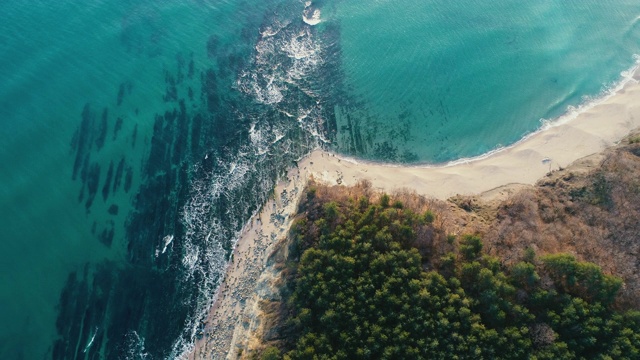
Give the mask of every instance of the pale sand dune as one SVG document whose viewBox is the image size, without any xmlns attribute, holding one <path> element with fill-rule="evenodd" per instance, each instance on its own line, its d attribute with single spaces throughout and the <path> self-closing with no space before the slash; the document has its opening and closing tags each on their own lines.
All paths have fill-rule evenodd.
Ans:
<svg viewBox="0 0 640 360">
<path fill-rule="evenodd" d="M 458 194 L 478 194 L 508 184 L 533 184 L 551 170 L 566 166 L 579 159 L 601 151 L 615 144 L 632 130 L 640 126 L 640 77 L 638 72 L 615 94 L 576 116 L 530 136 L 513 146 L 480 159 L 451 165 L 428 167 L 408 167 L 368 163 L 345 158 L 319 150 L 299 162 L 299 168 L 289 171 L 289 181 L 278 185 L 275 199 L 268 202 L 259 216 L 261 223 L 254 219 L 246 226 L 237 245 L 233 262 L 229 266 L 225 279 L 209 317 L 204 338 L 196 344 L 196 349 L 188 358 L 207 359 L 237 358 L 239 344 L 250 343 L 250 334 L 260 326 L 257 307 L 258 293 L 264 291 L 260 284 L 264 284 L 269 275 L 264 273 L 268 257 L 277 241 L 285 236 L 300 195 L 309 177 L 313 176 L 316 180 L 333 184 L 353 185 L 360 180 L 369 180 L 374 187 L 389 192 L 404 188 L 414 190 L 419 194 L 442 199 Z"/>
</svg>

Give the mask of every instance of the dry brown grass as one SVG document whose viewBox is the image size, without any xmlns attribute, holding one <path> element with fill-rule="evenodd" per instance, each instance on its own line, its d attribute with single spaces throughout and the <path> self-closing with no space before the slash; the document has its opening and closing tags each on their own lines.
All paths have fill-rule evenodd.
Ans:
<svg viewBox="0 0 640 360">
<path fill-rule="evenodd" d="M 589 173 L 576 175 L 568 169 L 553 175 L 553 179 L 544 179 L 533 189 L 522 191 L 501 204 L 495 221 L 483 237 L 491 254 L 500 256 L 508 263 L 520 260 L 528 247 L 534 249 L 538 255 L 561 252 L 573 253 L 581 260 L 593 262 L 601 266 L 605 272 L 623 277 L 625 284 L 618 303 L 625 307 L 640 308 L 640 264 L 638 260 L 640 245 L 640 144 L 632 144 L 609 151 L 601 164 Z"/>
</svg>

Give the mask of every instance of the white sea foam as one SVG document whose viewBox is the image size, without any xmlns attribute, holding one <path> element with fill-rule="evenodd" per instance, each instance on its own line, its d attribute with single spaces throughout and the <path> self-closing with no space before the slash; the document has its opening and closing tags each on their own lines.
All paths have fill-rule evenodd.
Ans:
<svg viewBox="0 0 640 360">
<path fill-rule="evenodd" d="M 508 146 L 502 146 L 488 152 L 475 157 L 463 158 L 448 162 L 443 165 L 421 165 L 418 167 L 426 167 L 443 166 L 448 167 L 472 162 L 485 159 L 495 154 L 511 148 L 539 133 L 561 125 L 566 124 L 576 119 L 579 115 L 589 111 L 599 104 L 603 103 L 619 92 L 630 82 L 636 83 L 639 81 L 633 78 L 640 67 L 640 55 L 633 55 L 635 61 L 633 66 L 628 69 L 621 72 L 619 81 L 610 86 L 606 86 L 602 92 L 597 96 L 593 97 L 585 97 L 579 106 L 568 106 L 566 112 L 561 116 L 555 119 L 540 119 L 540 127 L 535 131 L 525 135 L 518 141 Z"/>
<path fill-rule="evenodd" d="M 184 277 L 182 281 L 189 282 L 195 279 L 201 279 L 198 285 L 199 298 L 194 316 L 189 318 L 185 326 L 189 335 L 174 344 L 171 358 L 185 358 L 193 347 L 201 324 L 208 314 L 208 310 L 215 300 L 216 294 L 227 266 L 226 257 L 227 251 L 223 248 L 223 244 L 229 241 L 236 242 L 239 237 L 240 231 L 235 231 L 229 234 L 228 229 L 239 229 L 241 219 L 233 219 L 226 221 L 223 228 L 221 220 L 215 215 L 213 205 L 221 196 L 228 197 L 227 202 L 236 206 L 243 206 L 241 199 L 230 199 L 235 190 L 247 183 L 248 176 L 256 171 L 252 158 L 253 154 L 246 148 L 242 148 L 235 160 L 228 162 L 218 161 L 215 174 L 208 174 L 204 178 L 194 182 L 191 189 L 192 195 L 182 212 L 182 221 L 186 230 L 183 244 L 184 250 L 182 261 Z M 253 126 L 254 132 L 257 124 Z"/>
<path fill-rule="evenodd" d="M 166 252 L 167 248 L 172 242 L 174 238 L 174 235 L 168 235 L 164 237 L 163 240 L 164 245 L 161 253 L 163 254 Z"/>
<path fill-rule="evenodd" d="M 259 56 L 256 57 L 260 63 L 266 63 L 268 59 L 268 55 L 272 54 L 275 49 L 275 40 L 270 38 L 271 39 L 265 39 L 261 40 L 256 44 L 255 48 Z"/>
<path fill-rule="evenodd" d="M 307 1 L 306 3 L 305 1 L 305 8 L 303 12 L 302 18 L 305 23 L 311 26 L 314 26 L 318 24 L 322 21 L 321 18 L 321 10 L 312 6 L 312 2 L 311 1 Z"/>
<path fill-rule="evenodd" d="M 307 29 L 303 29 L 301 32 L 295 35 L 282 45 L 281 49 L 290 57 L 296 59 L 311 59 L 316 61 L 317 57 L 315 56 L 318 52 L 319 48 L 319 44 L 313 41 L 312 37 Z"/>
<path fill-rule="evenodd" d="M 219 286 L 226 264 L 225 257 L 226 253 L 222 246 L 224 240 L 219 237 L 224 233 L 217 218 L 211 218 L 211 213 L 213 200 L 219 197 L 226 186 L 224 178 L 215 177 L 196 181 L 192 187 L 192 195 L 190 200 L 183 209 L 182 216 L 182 223 L 186 228 L 182 261 L 184 277 L 182 281 L 189 282 L 193 279 L 201 279 L 198 285 L 199 299 L 193 317 L 188 318 L 185 328 L 188 333 L 186 338 L 181 338 L 173 345 L 170 359 L 183 359 L 193 348 L 201 321 L 206 318 L 209 308 L 213 301 L 211 296 Z"/>
<path fill-rule="evenodd" d="M 573 120 L 579 115 L 590 110 L 597 105 L 603 103 L 622 90 L 626 84 L 630 82 L 635 83 L 639 82 L 634 77 L 635 74 L 640 66 L 640 55 L 634 55 L 634 65 L 630 68 L 620 73 L 620 79 L 616 82 L 608 86 L 605 86 L 604 90 L 597 96 L 585 96 L 581 104 L 577 106 L 568 106 L 567 110 L 565 114 L 556 119 L 540 119 L 541 124 L 540 131 L 564 124 Z"/>
<path fill-rule="evenodd" d="M 321 13 L 320 9 L 314 9 L 311 11 L 305 11 L 303 15 L 303 21 L 308 24 L 312 26 L 314 26 L 318 24 L 322 21 L 321 18 Z"/>
<path fill-rule="evenodd" d="M 254 154 L 258 155 L 262 155 L 268 153 L 268 147 L 265 141 L 265 136 L 261 129 L 256 128 L 257 123 L 253 123 L 250 128 L 249 133 L 249 137 L 252 144 L 254 148 Z"/>
<path fill-rule="evenodd" d="M 286 90 L 286 86 L 277 84 L 278 80 L 275 76 L 265 75 L 259 79 L 257 74 L 251 74 L 248 82 L 240 82 L 240 88 L 244 90 L 247 93 L 252 94 L 257 101 L 264 104 L 276 104 L 283 100 L 284 96 L 282 91 Z"/>
<path fill-rule="evenodd" d="M 311 33 L 308 26 L 299 27 L 291 23 L 278 23 L 273 26 L 266 26 L 263 35 L 255 47 L 254 67 L 249 71 L 242 72 L 237 81 L 237 86 L 239 90 L 252 96 L 257 102 L 268 105 L 278 104 L 284 100 L 289 86 L 294 86 L 313 98 L 317 95 L 304 84 L 310 74 L 322 64 L 322 45 Z M 277 27 L 277 31 L 272 29 Z"/>
<path fill-rule="evenodd" d="M 95 327 L 93 335 L 88 343 L 85 347 L 83 351 L 83 353 L 86 353 L 88 349 L 89 350 L 92 345 L 94 341 L 98 331 L 98 327 Z"/>
<path fill-rule="evenodd" d="M 637 74 L 640 73 L 640 55 L 637 54 L 633 56 L 634 60 L 634 64 L 628 69 L 621 72 L 619 80 L 610 86 L 605 86 L 604 90 L 597 96 L 593 97 L 585 97 L 581 105 L 577 106 L 569 106 L 563 115 L 555 119 L 540 119 L 540 127 L 536 130 L 523 136 L 519 141 L 507 146 L 500 146 L 492 150 L 477 156 L 462 158 L 439 164 L 422 164 L 412 165 L 392 163 L 386 163 L 355 158 L 339 154 L 333 154 L 342 160 L 356 164 L 360 163 L 367 164 L 382 164 L 389 167 L 409 167 L 422 168 L 449 167 L 473 162 L 485 159 L 503 151 L 514 147 L 522 142 L 539 133 L 557 126 L 565 124 L 577 118 L 580 114 L 585 113 L 619 93 L 629 82 L 638 83 Z"/>
<path fill-rule="evenodd" d="M 145 346 L 145 339 L 139 335 L 136 331 L 131 331 L 125 335 L 126 341 L 127 352 L 125 356 L 127 360 L 143 360 L 151 358 L 150 354 L 146 351 Z"/>
<path fill-rule="evenodd" d="M 277 19 L 274 19 L 273 23 L 266 26 L 264 30 L 260 32 L 263 38 L 270 37 L 277 35 L 282 29 L 286 27 L 291 23 L 290 21 L 286 21 L 282 22 Z"/>
<path fill-rule="evenodd" d="M 185 358 L 193 346 L 202 322 L 206 317 L 210 307 L 218 296 L 218 290 L 228 265 L 226 261 L 227 251 L 223 247 L 223 243 L 235 247 L 241 231 L 247 225 L 242 216 L 229 216 L 257 201 L 266 200 L 268 188 L 262 189 L 265 193 L 253 194 L 245 199 L 241 189 L 258 186 L 265 187 L 273 185 L 269 175 L 262 166 L 261 159 L 267 159 L 270 150 L 277 147 L 279 153 L 289 153 L 296 145 L 286 135 L 293 126 L 298 126 L 316 138 L 326 142 L 321 130 L 323 125 L 321 101 L 316 101 L 314 105 L 296 105 L 286 99 L 288 92 L 299 90 L 313 99 L 317 96 L 306 85 L 307 79 L 322 63 L 322 44 L 315 39 L 308 26 L 301 23 L 283 22 L 276 20 L 261 29 L 261 37 L 256 45 L 252 64 L 238 75 L 236 85 L 238 90 L 250 96 L 256 101 L 286 116 L 280 119 L 268 120 L 254 114 L 237 114 L 239 121 L 249 123 L 248 144 L 237 151 L 236 155 L 231 161 L 215 163 L 215 172 L 206 174 L 192 184 L 190 198 L 183 208 L 181 221 L 185 228 L 182 250 L 183 281 L 191 282 L 198 278 L 198 302 L 193 317 L 189 317 L 185 326 L 187 333 L 173 345 L 171 358 Z M 215 207 L 221 197 L 225 198 L 227 214 L 220 215 Z M 263 173 L 264 178 L 256 179 L 255 175 Z M 202 173 L 197 165 L 193 173 Z"/>
</svg>

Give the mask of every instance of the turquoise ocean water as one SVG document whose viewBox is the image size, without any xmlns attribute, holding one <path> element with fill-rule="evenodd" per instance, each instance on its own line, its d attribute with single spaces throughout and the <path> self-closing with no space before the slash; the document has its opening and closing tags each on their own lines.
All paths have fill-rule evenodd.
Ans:
<svg viewBox="0 0 640 360">
<path fill-rule="evenodd" d="M 602 95 L 622 78 L 620 73 L 633 67 L 640 52 L 640 4 L 636 1 L 467 1 L 337 1 L 143 0 L 37 1 L 16 0 L 0 2 L 0 179 L 0 325 L 0 359 L 177 358 L 201 335 L 202 321 L 238 232 L 246 221 L 264 202 L 277 177 L 310 149 L 320 145 L 350 156 L 388 162 L 437 163 L 478 155 L 516 141 L 540 127 L 542 119 L 551 120 Z"/>
<path fill-rule="evenodd" d="M 341 28 L 341 44 L 346 87 L 353 100 L 343 108 L 338 135 L 338 148 L 344 152 L 373 159 L 434 163 L 478 155 L 512 143 L 541 126 L 540 119 L 553 120 L 566 112 L 569 106 L 577 106 L 600 96 L 620 80 L 621 72 L 634 64 L 640 33 L 639 4 L 635 1 L 458 1 L 368 1 L 345 1 L 336 6 Z"/>
</svg>

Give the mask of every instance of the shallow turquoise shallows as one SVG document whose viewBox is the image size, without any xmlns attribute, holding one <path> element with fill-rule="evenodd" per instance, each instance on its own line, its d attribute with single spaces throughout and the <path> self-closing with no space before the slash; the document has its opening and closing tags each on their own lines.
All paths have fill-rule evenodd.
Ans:
<svg viewBox="0 0 640 360">
<path fill-rule="evenodd" d="M 309 2 L 301 0 L 70 0 L 42 1 L 13 0 L 0 2 L 0 245 L 0 359 L 159 359 L 179 357 L 207 328 L 202 321 L 219 283 L 240 228 L 264 203 L 280 173 L 317 145 L 367 160 L 409 163 L 440 163 L 481 154 L 514 142 L 571 109 L 596 99 L 621 80 L 621 73 L 633 67 L 640 52 L 640 1 L 547 1 L 325 0 Z"/>
<path fill-rule="evenodd" d="M 402 1 L 340 1 L 331 16 L 340 21 L 344 82 L 351 101 L 342 109 L 351 116 L 341 116 L 338 146 L 340 151 L 376 160 L 437 163 L 479 155 L 501 146 L 510 144 L 541 126 L 541 119 L 552 120 L 566 112 L 569 106 L 578 106 L 603 93 L 621 79 L 621 73 L 635 64 L 634 54 L 640 53 L 640 3 L 636 1 Z"/>
</svg>

